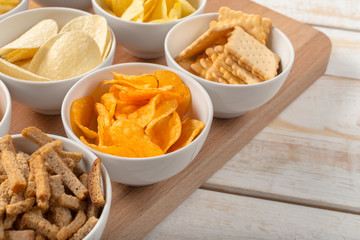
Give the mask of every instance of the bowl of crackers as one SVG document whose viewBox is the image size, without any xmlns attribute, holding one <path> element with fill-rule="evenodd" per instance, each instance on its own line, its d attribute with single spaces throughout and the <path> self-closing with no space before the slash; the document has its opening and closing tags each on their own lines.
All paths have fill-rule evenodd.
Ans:
<svg viewBox="0 0 360 240">
<path fill-rule="evenodd" d="M 0 21 L 4 19 L 9 16 L 19 12 L 27 10 L 29 5 L 29 0 L 13 0 L 11 1 L 0 1 Z"/>
<path fill-rule="evenodd" d="M 4 135 L 8 134 L 10 128 L 12 108 L 11 96 L 5 84 L 0 80 L 0 137 L 4 136 Z"/>
<path fill-rule="evenodd" d="M 66 93 L 75 82 L 88 73 L 95 70 L 112 64 L 114 57 L 116 41 L 114 35 L 105 18 L 76 9 L 66 8 L 40 8 L 22 12 L 12 16 L 0 22 L 0 32 L 4 33 L 0 40 L 0 77 L 7 86 L 14 100 L 40 113 L 52 115 L 60 113 L 61 104 Z"/>
<path fill-rule="evenodd" d="M 290 41 L 284 33 L 272 25 L 271 19 L 255 14 L 248 14 L 241 11 L 232 10 L 226 7 L 221 7 L 218 13 L 211 13 L 199 15 L 178 24 L 170 30 L 165 40 L 165 53 L 167 65 L 171 67 L 185 72 L 202 85 L 207 91 L 212 100 L 214 108 L 214 116 L 218 118 L 231 118 L 238 117 L 249 111 L 261 106 L 270 100 L 279 90 L 288 76 L 294 60 L 294 49 Z"/>
<path fill-rule="evenodd" d="M 100 159 L 90 151 L 74 141 L 60 136 L 47 134 L 35 127 L 26 127 L 20 134 L 6 135 L 0 138 L 0 147 L 2 164 L 0 185 L 2 204 L 0 209 L 4 215 L 2 228 L 5 239 L 100 239 L 107 222 L 111 204 L 112 190 L 109 176 Z"/>
<path fill-rule="evenodd" d="M 207 0 L 182 0 L 160 1 L 155 0 L 139 1 L 126 1 L 104 0 L 91 0 L 95 13 L 104 16 L 115 33 L 117 42 L 123 46 L 125 51 L 131 55 L 141 58 L 157 58 L 164 55 L 164 40 L 167 33 L 174 25 L 181 21 L 189 18 L 203 12 L 206 4 Z"/>
<path fill-rule="evenodd" d="M 72 87 L 65 97 L 62 107 L 62 120 L 67 136 L 81 144 L 101 157 L 113 181 L 132 186 L 142 186 L 156 183 L 171 177 L 183 170 L 196 156 L 205 142 L 211 126 L 213 115 L 212 103 L 207 93 L 201 85 L 182 72 L 162 65 L 147 63 L 125 63 L 103 68 L 83 78 Z"/>
</svg>

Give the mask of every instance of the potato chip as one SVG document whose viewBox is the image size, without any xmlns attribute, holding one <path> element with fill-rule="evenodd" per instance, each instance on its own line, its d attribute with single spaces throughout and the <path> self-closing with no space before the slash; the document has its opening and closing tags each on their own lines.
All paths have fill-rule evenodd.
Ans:
<svg viewBox="0 0 360 240">
<path fill-rule="evenodd" d="M 151 138 L 151 140 L 161 148 L 163 152 L 166 152 L 170 147 L 173 144 L 177 141 L 180 136 L 182 129 L 180 117 L 176 111 L 174 111 L 169 115 L 156 122 L 152 127 L 146 130 L 146 134 Z"/>
<path fill-rule="evenodd" d="M 117 120 L 110 126 L 105 129 L 104 136 L 104 145 L 108 146 L 115 145 L 121 145 L 126 146 L 130 149 L 134 150 L 138 157 L 149 157 L 153 156 L 162 155 L 163 153 L 160 147 L 152 142 L 150 138 L 144 133 L 143 128 L 134 123 L 127 119 L 123 118 Z"/>
<path fill-rule="evenodd" d="M 107 57 L 108 56 L 112 46 L 113 40 L 111 31 L 109 27 L 108 27 L 106 39 L 105 49 L 104 50 L 101 57 L 102 61 L 104 61 Z"/>
<path fill-rule="evenodd" d="M 129 114 L 130 114 L 136 111 L 141 107 L 140 105 L 132 104 L 127 103 L 120 100 L 117 102 L 115 113 L 115 119 L 123 118 L 127 118 Z"/>
<path fill-rule="evenodd" d="M 67 23 L 61 30 L 60 32 L 77 31 L 81 31 L 86 33 L 94 39 L 98 45 L 102 56 L 106 48 L 108 34 L 110 31 L 107 25 L 107 22 L 105 18 L 99 15 L 95 15 L 93 14 L 91 15 L 85 15 L 75 18 Z"/>
<path fill-rule="evenodd" d="M 152 129 L 156 124 L 158 122 L 162 119 L 168 116 L 178 108 L 177 100 L 175 99 L 168 99 L 164 98 L 162 99 L 164 100 L 157 104 L 154 117 L 151 121 L 146 127 L 146 128 L 145 132 L 147 133 L 151 131 L 151 127 Z"/>
<path fill-rule="evenodd" d="M 80 31 L 70 31 L 61 33 L 53 37 L 41 46 L 33 58 L 29 68 L 30 71 L 41 76 L 55 80 L 59 80 L 71 78 L 80 75 L 89 71 L 97 66 L 101 63 L 101 54 L 98 45 L 92 37 L 85 33 Z"/>
<path fill-rule="evenodd" d="M 12 77 L 26 80 L 37 81 L 49 81 L 51 80 L 45 77 L 39 76 L 14 64 L 10 63 L 5 60 L 1 58 L 0 59 L 0 72 L 1 72 Z"/>
<path fill-rule="evenodd" d="M 10 52 L 1 56 L 7 61 L 11 63 L 18 61 L 30 59 L 34 56 L 38 49 L 37 48 L 34 48 L 30 49 L 17 49 Z"/>
<path fill-rule="evenodd" d="M 137 88 L 157 88 L 159 85 L 157 78 L 152 75 L 148 74 L 145 74 L 137 76 L 120 74 L 118 73 L 112 72 L 113 76 L 114 74 L 114 79 L 112 80 L 103 81 L 102 84 L 112 84 L 116 83 L 117 84 L 121 84 Z"/>
<path fill-rule="evenodd" d="M 70 120 L 72 128 L 77 136 L 84 135 L 88 138 L 91 139 L 96 139 L 98 136 L 97 132 L 94 131 L 90 129 L 89 128 L 94 112 L 95 101 L 92 97 L 88 96 L 89 97 L 85 97 L 75 100 L 72 104 L 70 110 Z M 82 132 L 83 134 L 80 133 Z"/>
<path fill-rule="evenodd" d="M 198 134 L 199 136 L 199 134 L 204 127 L 204 123 L 200 121 L 195 119 L 191 119 L 187 118 L 182 123 L 182 127 L 181 134 L 177 141 L 169 148 L 168 152 L 172 152 L 184 147 L 193 141 Z"/>
<path fill-rule="evenodd" d="M 172 91 L 175 92 L 183 98 L 177 98 L 178 100 L 178 105 L 179 105 L 177 110 L 179 114 L 180 118 L 183 118 L 188 111 L 190 102 L 191 100 L 191 95 L 190 91 L 187 86 L 183 83 L 180 77 L 176 74 L 170 71 L 162 70 L 163 71 L 158 71 L 153 73 L 152 75 L 156 77 L 158 79 L 159 83 L 159 87 L 171 86 L 175 86 L 174 87 Z"/>
<path fill-rule="evenodd" d="M 111 125 L 112 121 L 112 119 L 111 119 L 108 111 L 104 105 L 100 103 L 95 103 L 95 108 L 96 112 L 98 115 L 97 119 L 98 125 L 98 133 L 97 144 L 100 146 L 104 145 L 104 136 L 105 128 Z"/>
<path fill-rule="evenodd" d="M 144 128 L 145 127 L 146 127 L 149 122 L 155 117 L 156 111 L 156 107 L 159 103 L 161 100 L 161 94 L 158 94 L 150 100 L 148 104 L 144 105 L 128 115 L 128 119 L 134 122 L 138 125 Z"/>
<path fill-rule="evenodd" d="M 109 116 L 110 119 L 114 117 L 116 108 L 117 101 L 113 94 L 111 93 L 107 93 L 103 95 L 102 94 L 101 100 L 100 98 L 101 103 L 105 106 L 108 112 Z"/>
<path fill-rule="evenodd" d="M 20 49 L 39 49 L 41 45 L 49 39 L 54 36 L 58 33 L 58 25 L 54 20 L 50 19 L 46 19 L 41 21 L 35 25 L 23 34 L 20 37 L 9 43 L 0 49 L 0 55 L 6 54 L 13 50 Z"/>
</svg>

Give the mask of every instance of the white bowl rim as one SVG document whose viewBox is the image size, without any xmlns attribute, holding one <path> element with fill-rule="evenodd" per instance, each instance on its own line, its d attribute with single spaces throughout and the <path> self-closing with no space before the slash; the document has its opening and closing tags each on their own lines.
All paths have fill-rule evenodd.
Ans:
<svg viewBox="0 0 360 240">
<path fill-rule="evenodd" d="M 189 15 L 180 19 L 175 20 L 173 21 L 162 23 L 156 23 L 140 22 L 136 22 L 122 19 L 107 12 L 98 4 L 97 0 L 91 0 L 94 6 L 95 5 L 99 8 L 102 13 L 103 14 L 110 17 L 112 20 L 119 21 L 125 23 L 133 24 L 134 26 L 132 27 L 135 27 L 141 25 L 145 26 L 146 25 L 151 26 L 155 26 L 164 25 L 162 26 L 168 25 L 172 25 L 180 22 L 184 20 L 192 17 L 198 13 L 200 11 L 205 8 L 205 6 L 207 2 L 207 0 L 202 0 L 202 2 L 198 8 L 197 7 L 196 11 Z"/>
<path fill-rule="evenodd" d="M 109 174 L 106 169 L 104 164 L 103 163 L 101 164 L 102 168 L 102 172 L 104 173 L 102 176 L 103 180 L 106 184 L 106 189 L 104 189 L 106 192 L 106 196 L 105 205 L 103 208 L 98 222 L 92 229 L 85 237 L 86 240 L 89 235 L 90 237 L 90 233 L 95 232 L 100 226 L 99 222 L 104 218 L 106 218 L 105 214 L 102 214 L 103 212 L 107 212 L 105 210 L 106 207 L 106 210 L 110 209 L 111 205 L 112 197 L 112 186 Z M 89 152 L 92 157 L 95 160 L 97 157 L 94 153 L 77 142 L 71 139 L 58 135 L 50 134 L 46 134 L 50 137 L 54 139 L 59 139 L 61 140 L 69 143 L 75 145 L 80 148 L 82 152 Z M 13 138 L 22 138 L 26 139 L 20 134 L 14 134 L 10 136 Z"/>
<path fill-rule="evenodd" d="M 0 21 L 0 22 L 5 19 L 11 15 L 11 16 L 16 14 L 18 13 L 13 13 L 13 11 L 15 11 L 19 8 L 20 8 L 24 5 L 28 4 L 29 2 L 29 0 L 21 0 L 21 2 L 15 7 L 9 11 L 5 13 L 0 15 L 1 17 L 5 17 L 1 20 Z"/>
<path fill-rule="evenodd" d="M 89 71 L 82 74 L 74 77 L 61 80 L 41 81 L 26 80 L 13 77 L 8 75 L 1 72 L 0 73 L 0 77 L 4 77 L 9 78 L 13 81 L 27 85 L 43 85 L 50 84 L 57 85 L 66 82 L 70 82 L 80 77 L 81 78 L 86 75 L 95 70 L 96 69 L 102 68 L 101 65 L 110 57 L 110 53 L 112 50 L 115 51 L 116 44 L 114 32 L 108 24 L 108 27 L 110 30 L 112 34 L 113 41 L 112 42 L 111 49 L 108 55 L 104 61 L 103 61 L 97 66 Z M 0 23 L 5 20 L 10 19 L 18 15 L 30 12 L 46 11 L 51 10 L 56 10 L 67 11 L 76 12 L 88 15 L 91 15 L 92 13 L 77 9 L 65 7 L 44 7 L 40 8 L 32 9 L 16 13 L 7 18 L 0 21 Z"/>
<path fill-rule="evenodd" d="M 7 117 L 11 116 L 11 104 L 12 106 L 11 97 L 9 91 L 7 87 L 4 82 L 0 80 L 0 87 L 3 91 L 4 92 L 7 104 L 6 105 L 5 111 L 3 115 L 1 120 L 0 121 L 0 126 Z"/>
<path fill-rule="evenodd" d="M 248 85 L 240 84 L 237 85 L 233 84 L 226 84 L 210 81 L 195 75 L 182 68 L 174 59 L 170 54 L 168 47 L 169 37 L 176 28 L 176 27 L 180 26 L 193 19 L 211 16 L 218 16 L 220 13 L 203 13 L 205 14 L 200 14 L 191 18 L 178 23 L 171 29 L 170 29 L 165 38 L 164 46 L 165 54 L 171 62 L 174 65 L 179 68 L 183 69 L 183 71 L 187 73 L 192 77 L 198 80 L 203 83 L 211 85 L 215 87 L 230 88 L 252 88 L 261 85 L 271 84 L 272 81 L 275 81 L 283 75 L 288 71 L 289 71 L 292 66 L 294 61 L 295 55 L 294 47 L 289 39 L 281 30 L 274 26 L 273 25 L 271 31 L 277 31 L 284 39 L 290 47 L 290 59 L 289 63 L 287 67 L 281 71 L 281 73 L 274 77 L 268 80 L 257 83 L 247 84 Z"/>
<path fill-rule="evenodd" d="M 99 156 L 105 156 L 112 159 L 116 160 L 120 160 L 128 162 L 141 161 L 149 161 L 160 158 L 166 158 L 164 157 L 175 155 L 182 151 L 200 141 L 199 136 L 210 130 L 213 118 L 213 107 L 212 102 L 207 92 L 198 82 L 194 80 L 188 75 L 176 69 L 171 68 L 167 66 L 158 64 L 151 63 L 137 62 L 129 62 L 127 63 L 122 63 L 105 67 L 101 69 L 97 70 L 82 78 L 72 86 L 65 96 L 62 104 L 61 111 L 61 118 L 65 129 L 67 129 L 70 131 L 66 131 L 75 139 L 78 139 L 81 144 L 85 147 L 94 152 Z M 91 148 L 83 143 L 81 141 L 74 133 L 71 127 L 67 122 L 65 118 L 65 103 L 69 97 L 76 87 L 78 85 L 88 77 L 101 71 L 108 71 L 113 68 L 120 66 L 148 66 L 161 67 L 162 70 L 167 70 L 171 71 L 175 73 L 180 77 L 182 75 L 190 80 L 204 95 L 206 99 L 205 100 L 208 104 L 209 118 L 208 118 L 204 128 L 198 136 L 189 144 L 184 147 L 173 152 L 158 156 L 139 158 L 122 157 L 109 154 L 101 152 Z"/>
</svg>

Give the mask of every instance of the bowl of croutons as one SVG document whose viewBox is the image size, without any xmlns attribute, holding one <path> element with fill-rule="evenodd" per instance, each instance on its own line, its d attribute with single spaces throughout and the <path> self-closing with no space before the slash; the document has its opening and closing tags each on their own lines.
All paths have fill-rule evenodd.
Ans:
<svg viewBox="0 0 360 240">
<path fill-rule="evenodd" d="M 109 214 L 111 202 L 111 184 L 109 176 L 100 159 L 90 151 L 70 139 L 55 135 L 46 134 L 36 127 L 27 127 L 20 134 L 3 136 L 0 140 L 0 145 L 2 168 L 0 191 L 2 204 L 0 209 L 4 214 L 3 224 L 5 239 L 100 239 L 105 227 Z"/>
<path fill-rule="evenodd" d="M 248 14 L 239 10 L 235 11 L 223 6 L 218 13 L 210 13 L 198 15 L 179 23 L 170 30 L 165 39 L 165 53 L 167 65 L 187 73 L 204 87 L 211 98 L 214 108 L 214 117 L 221 118 L 231 118 L 238 117 L 253 109 L 260 107 L 275 96 L 287 78 L 294 61 L 294 49 L 288 37 L 278 28 L 272 25 L 271 19 L 255 14 Z"/>
</svg>

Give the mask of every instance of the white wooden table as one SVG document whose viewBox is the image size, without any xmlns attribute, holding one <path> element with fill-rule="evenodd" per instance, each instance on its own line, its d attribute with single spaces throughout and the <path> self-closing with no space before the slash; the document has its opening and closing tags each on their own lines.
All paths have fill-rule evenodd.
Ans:
<svg viewBox="0 0 360 240">
<path fill-rule="evenodd" d="M 316 1 L 306 0 L 255 0 L 259 3 L 283 14 L 313 26 L 327 35 L 332 40 L 332 52 L 327 72 L 311 86 L 270 124 L 199 189 L 149 234 L 145 239 L 334 239 L 360 239 L 360 16 L 360 0 L 320 0 Z"/>
</svg>

